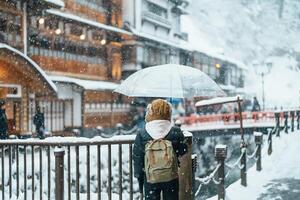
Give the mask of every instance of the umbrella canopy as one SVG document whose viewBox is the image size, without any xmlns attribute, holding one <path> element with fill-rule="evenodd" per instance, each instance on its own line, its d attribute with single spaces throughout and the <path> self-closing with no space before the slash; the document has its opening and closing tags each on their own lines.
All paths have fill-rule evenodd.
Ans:
<svg viewBox="0 0 300 200">
<path fill-rule="evenodd" d="M 190 67 L 181 65 L 173 64 L 167 64 L 147 68 L 140 70 L 136 72 L 130 76 L 124 81 L 121 84 L 115 91 L 115 92 L 123 94 L 132 97 L 150 97 L 173 98 L 207 97 L 224 96 L 226 95 L 219 86 L 207 75 L 201 71 L 197 69 Z"/>
</svg>

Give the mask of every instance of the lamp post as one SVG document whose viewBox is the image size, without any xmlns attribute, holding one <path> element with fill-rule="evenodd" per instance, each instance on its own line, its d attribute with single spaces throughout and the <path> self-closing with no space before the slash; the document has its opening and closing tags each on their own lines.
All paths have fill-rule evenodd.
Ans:
<svg viewBox="0 0 300 200">
<path fill-rule="evenodd" d="M 269 74 L 271 69 L 273 65 L 273 63 L 268 61 L 262 63 L 261 64 L 257 62 L 254 62 L 253 65 L 254 69 L 256 74 L 261 76 L 262 92 L 262 98 L 263 106 L 263 110 L 265 110 L 265 87 L 264 89 L 265 82 L 264 77 L 265 79 L 265 75 Z"/>
</svg>

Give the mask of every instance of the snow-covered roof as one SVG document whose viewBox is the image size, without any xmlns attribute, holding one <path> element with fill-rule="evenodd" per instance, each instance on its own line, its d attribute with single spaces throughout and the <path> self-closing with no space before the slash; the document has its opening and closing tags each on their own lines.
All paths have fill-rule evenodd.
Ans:
<svg viewBox="0 0 300 200">
<path fill-rule="evenodd" d="M 6 49 L 13 52 L 14 53 L 20 56 L 32 65 L 33 68 L 45 79 L 47 83 L 55 93 L 57 92 L 57 88 L 56 86 L 51 80 L 45 72 L 40 68 L 38 64 L 34 62 L 31 58 L 26 55 L 18 50 L 8 45 L 1 43 L 0 44 L 0 49 Z"/>
<path fill-rule="evenodd" d="M 181 49 L 188 51 L 198 51 L 198 52 L 206 54 L 208 56 L 210 56 L 227 62 L 232 63 L 237 65 L 237 67 L 242 69 L 247 70 L 247 69 L 246 65 L 239 61 L 224 55 L 215 53 L 202 49 L 197 48 L 197 46 L 196 44 L 192 44 L 189 42 L 188 42 L 181 40 L 180 42 L 176 43 L 167 39 L 163 39 L 153 35 L 139 31 L 133 28 L 130 28 L 134 35 L 154 41 L 173 47 Z"/>
<path fill-rule="evenodd" d="M 184 44 L 176 43 L 173 42 L 175 41 L 171 41 L 167 39 L 163 39 L 158 37 L 157 36 L 142 32 L 137 30 L 133 28 L 130 28 L 130 29 L 133 33 L 135 35 L 139 37 L 140 37 L 154 41 L 160 43 L 173 47 L 189 51 L 190 51 L 194 50 L 190 48 Z"/>
<path fill-rule="evenodd" d="M 112 90 L 116 89 L 119 85 L 119 84 L 111 82 L 104 81 L 88 80 L 81 79 L 64 76 L 58 76 L 50 75 L 50 79 L 55 82 L 70 83 L 75 84 L 85 89 L 86 90 L 95 90 L 99 91 Z"/>
<path fill-rule="evenodd" d="M 65 11 L 54 9 L 48 9 L 46 12 L 50 14 L 55 15 L 69 20 L 73 20 L 82 23 L 98 28 L 103 29 L 114 32 L 130 35 L 132 35 L 133 34 L 125 30 L 115 27 L 104 24 L 91 20 L 83 18 L 79 16 Z"/>
<path fill-rule="evenodd" d="M 52 4 L 62 7 L 66 6 L 65 5 L 65 3 L 63 1 L 59 0 L 43 0 L 45 1 Z"/>
<path fill-rule="evenodd" d="M 248 70 L 245 64 L 240 61 L 237 60 L 233 58 L 226 56 L 222 54 L 212 53 L 213 52 L 208 52 L 207 54 L 213 57 L 218 58 L 225 61 L 232 63 L 237 65 L 237 67 L 244 70 Z"/>
<path fill-rule="evenodd" d="M 227 90 L 234 90 L 237 88 L 235 86 L 231 85 L 226 85 L 220 84 L 218 85 L 222 88 L 220 89 Z"/>
<path fill-rule="evenodd" d="M 189 42 L 183 41 L 181 42 L 184 43 L 194 50 L 205 54 L 209 56 L 235 64 L 240 68 L 244 70 L 248 70 L 245 64 L 240 61 L 236 59 L 234 59 L 228 56 L 223 55 L 224 50 L 219 48 L 215 46 L 215 43 L 212 43 L 210 39 L 208 37 L 207 32 L 203 31 L 202 31 L 195 25 L 196 21 L 190 16 L 192 15 L 186 15 L 181 17 L 182 22 L 181 23 L 181 28 L 182 32 L 184 32 L 188 33 L 189 38 Z"/>
<path fill-rule="evenodd" d="M 220 104 L 236 102 L 239 100 L 243 100 L 244 99 L 240 96 L 236 96 L 234 97 L 219 97 L 207 100 L 203 100 L 199 101 L 194 105 L 197 107 L 202 106 L 206 106 Z"/>
</svg>

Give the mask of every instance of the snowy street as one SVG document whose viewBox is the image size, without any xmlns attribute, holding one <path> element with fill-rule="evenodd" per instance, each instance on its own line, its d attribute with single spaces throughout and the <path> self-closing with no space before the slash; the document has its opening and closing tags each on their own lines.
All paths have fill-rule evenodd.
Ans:
<svg viewBox="0 0 300 200">
<path fill-rule="evenodd" d="M 236 200 L 240 199 L 247 200 L 259 199 L 257 200 L 268 200 L 272 199 L 281 200 L 294 200 L 299 198 L 300 192 L 300 169 L 299 171 L 300 155 L 298 157 L 300 136 L 300 131 L 287 134 L 282 134 L 280 138 L 274 137 L 273 142 L 273 152 L 271 156 L 267 156 L 267 146 L 266 144 L 262 150 L 263 154 L 262 157 L 262 172 L 257 172 L 254 166 L 248 170 L 248 186 L 246 187 L 241 186 L 240 180 L 226 188 L 226 200 Z M 218 197 L 213 197 L 208 200 L 214 200 Z"/>
</svg>

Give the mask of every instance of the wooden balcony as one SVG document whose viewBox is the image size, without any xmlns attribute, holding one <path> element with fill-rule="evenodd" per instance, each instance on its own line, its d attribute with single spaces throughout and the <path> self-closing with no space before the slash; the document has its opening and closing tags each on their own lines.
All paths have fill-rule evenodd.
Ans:
<svg viewBox="0 0 300 200">
<path fill-rule="evenodd" d="M 108 76 L 108 69 L 106 63 L 102 58 L 98 57 L 92 57 L 81 55 L 73 54 L 61 51 L 57 51 L 45 49 L 31 47 L 30 52 L 31 58 L 36 62 L 46 71 L 50 73 L 71 76 L 79 78 L 87 79 L 102 80 L 106 80 Z"/>
</svg>

